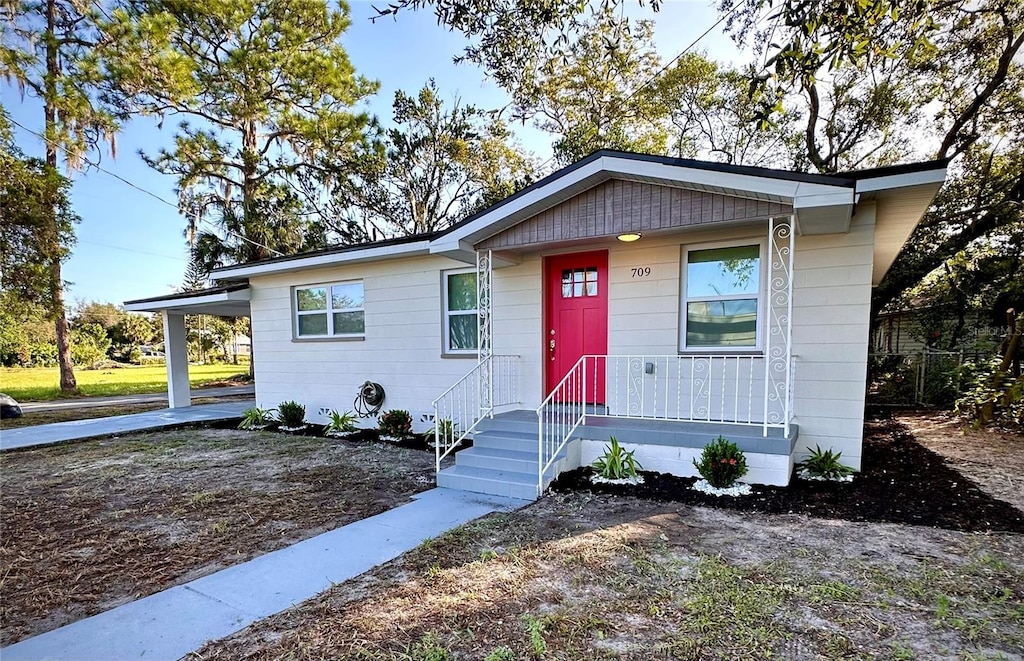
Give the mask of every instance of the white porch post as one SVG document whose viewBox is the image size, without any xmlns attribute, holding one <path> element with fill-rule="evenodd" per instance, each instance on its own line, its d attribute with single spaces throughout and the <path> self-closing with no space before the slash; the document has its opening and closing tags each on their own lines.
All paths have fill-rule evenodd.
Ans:
<svg viewBox="0 0 1024 661">
<path fill-rule="evenodd" d="M 768 246 L 768 292 L 765 315 L 768 326 L 764 356 L 764 411 L 763 434 L 767 436 L 769 426 L 782 426 L 788 438 L 792 413 L 791 409 L 792 375 L 792 320 L 794 229 L 793 215 L 769 219 Z"/>
<path fill-rule="evenodd" d="M 493 380 L 492 315 L 492 254 L 489 250 L 485 252 L 477 252 L 478 335 L 478 352 L 479 360 L 484 364 L 480 372 L 478 400 L 480 404 L 481 412 L 486 412 L 493 417 Z"/>
<path fill-rule="evenodd" d="M 175 314 L 165 310 L 162 313 L 163 320 L 165 356 L 168 380 L 168 399 L 170 409 L 191 406 L 190 388 L 188 369 L 187 343 L 185 323 L 185 318 L 183 314 Z"/>
</svg>

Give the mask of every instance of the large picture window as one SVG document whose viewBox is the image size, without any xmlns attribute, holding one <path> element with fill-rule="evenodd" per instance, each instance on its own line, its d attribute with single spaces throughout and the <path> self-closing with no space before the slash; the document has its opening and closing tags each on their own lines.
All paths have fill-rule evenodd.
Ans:
<svg viewBox="0 0 1024 661">
<path fill-rule="evenodd" d="M 301 338 L 364 337 L 365 331 L 363 283 L 359 280 L 337 283 L 296 288 L 294 300 L 296 337 Z"/>
<path fill-rule="evenodd" d="M 477 275 L 475 270 L 462 270 L 443 273 L 444 349 L 445 353 L 458 354 L 476 354 L 478 347 L 478 328 Z"/>
<path fill-rule="evenodd" d="M 728 349 L 755 349 L 760 346 L 759 339 L 762 281 L 761 244 L 701 249 L 687 249 L 685 253 L 681 348 L 685 350 Z"/>
</svg>

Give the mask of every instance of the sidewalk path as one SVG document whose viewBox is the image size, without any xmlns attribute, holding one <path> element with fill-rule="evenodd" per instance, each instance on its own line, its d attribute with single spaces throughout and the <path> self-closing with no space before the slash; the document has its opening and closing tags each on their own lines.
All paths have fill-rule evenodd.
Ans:
<svg viewBox="0 0 1024 661">
<path fill-rule="evenodd" d="M 46 660 L 119 661 L 129 659 L 175 661 L 210 641 L 228 636 L 254 622 L 317 595 L 334 584 L 353 578 L 455 527 L 491 512 L 511 510 L 526 505 L 524 501 L 439 488 L 419 494 L 412 502 L 199 579 L 26 640 L 0 650 L 3 661 Z"/>
<path fill-rule="evenodd" d="M 166 392 L 95 397 L 87 397 L 45 401 L 19 403 L 24 413 L 63 409 L 72 409 L 160 402 L 166 402 L 168 397 Z M 192 399 L 203 398 L 248 395 L 255 395 L 255 385 L 209 388 L 191 389 Z"/>
<path fill-rule="evenodd" d="M 252 406 L 252 401 L 238 401 L 171 409 L 164 409 L 134 414 L 64 422 L 10 429 L 0 429 L 0 451 L 38 446 L 131 432 L 156 429 L 183 424 L 212 421 L 240 417 L 243 411 Z"/>
</svg>

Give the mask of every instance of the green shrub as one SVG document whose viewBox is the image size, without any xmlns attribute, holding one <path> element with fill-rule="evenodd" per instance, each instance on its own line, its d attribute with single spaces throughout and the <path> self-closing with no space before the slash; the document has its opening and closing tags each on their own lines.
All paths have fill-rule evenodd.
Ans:
<svg viewBox="0 0 1024 661">
<path fill-rule="evenodd" d="M 720 436 L 704 447 L 700 461 L 694 460 L 693 463 L 699 473 L 713 488 L 729 488 L 738 480 L 747 474 L 748 470 L 744 454 L 739 450 L 735 444 Z"/>
<path fill-rule="evenodd" d="M 274 420 L 273 415 L 274 409 L 265 409 L 257 407 L 253 407 L 243 412 L 243 419 L 238 426 L 241 429 L 251 429 L 264 427 L 270 425 Z"/>
<path fill-rule="evenodd" d="M 961 397 L 955 402 L 954 412 L 979 426 L 992 422 L 1015 425 L 1024 428 L 1024 377 L 1014 378 L 1011 371 L 1001 374 L 999 370 L 1001 359 L 997 357 L 984 365 L 966 363 L 963 375 L 964 388 Z"/>
<path fill-rule="evenodd" d="M 822 451 L 818 445 L 806 460 L 796 464 L 796 468 L 801 469 L 806 472 L 809 476 L 831 480 L 837 480 L 847 477 L 854 472 L 852 468 L 841 463 L 841 452 L 835 453 L 831 450 Z"/>
<path fill-rule="evenodd" d="M 456 432 L 452 418 L 441 418 L 435 422 L 434 426 L 426 432 L 428 442 L 437 437 L 442 447 L 446 447 L 452 445 L 456 437 Z"/>
<path fill-rule="evenodd" d="M 283 426 L 290 427 L 300 427 L 305 424 L 305 407 L 301 404 L 295 401 L 287 401 L 281 403 L 277 408 L 277 413 L 278 419 Z"/>
<path fill-rule="evenodd" d="M 610 439 L 610 445 L 606 445 L 604 454 L 593 462 L 592 466 L 603 479 L 627 479 L 637 477 L 637 471 L 643 468 L 636 460 L 633 451 L 625 451 L 613 435 Z"/>
<path fill-rule="evenodd" d="M 355 423 L 357 419 L 355 415 L 352 411 L 347 411 L 340 413 L 333 409 L 329 414 L 330 421 L 323 430 L 327 433 L 351 433 L 357 430 Z"/>
<path fill-rule="evenodd" d="M 378 422 L 380 431 L 386 435 L 397 438 L 401 438 L 410 434 L 412 430 L 412 419 L 410 413 L 405 410 L 396 409 L 385 412 L 379 418 Z"/>
</svg>

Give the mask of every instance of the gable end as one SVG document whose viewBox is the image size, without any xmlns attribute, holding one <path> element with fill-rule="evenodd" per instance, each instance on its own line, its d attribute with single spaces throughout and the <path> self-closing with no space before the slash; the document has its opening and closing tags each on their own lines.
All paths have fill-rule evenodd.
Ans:
<svg viewBox="0 0 1024 661">
<path fill-rule="evenodd" d="M 613 178 L 479 242 L 475 247 L 479 249 L 510 249 L 551 242 L 610 237 L 629 232 L 649 233 L 726 222 L 760 219 L 793 212 L 790 205 Z"/>
</svg>

